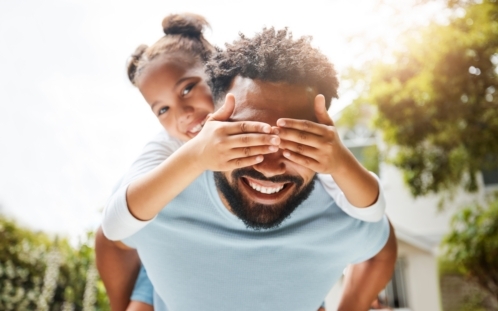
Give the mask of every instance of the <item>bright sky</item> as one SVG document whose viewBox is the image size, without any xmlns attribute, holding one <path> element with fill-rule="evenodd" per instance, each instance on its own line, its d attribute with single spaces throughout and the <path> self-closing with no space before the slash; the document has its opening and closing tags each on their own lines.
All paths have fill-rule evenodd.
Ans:
<svg viewBox="0 0 498 311">
<path fill-rule="evenodd" d="M 67 234 L 74 238 L 98 225 L 102 208 L 114 184 L 126 170 L 143 146 L 159 129 L 159 125 L 137 90 L 128 83 L 125 72 L 126 59 L 140 43 L 151 44 L 162 36 L 161 21 L 167 14 L 187 11 L 205 15 L 213 29 L 205 35 L 212 42 L 219 45 L 237 38 L 238 31 L 250 35 L 266 26 L 289 27 L 295 36 L 310 35 L 314 37 L 313 44 L 326 54 L 340 72 L 353 63 L 360 52 L 369 53 L 361 44 L 347 44 L 346 37 L 358 33 L 364 33 L 371 37 L 381 36 L 391 42 L 396 41 L 396 31 L 392 26 L 400 21 L 424 22 L 434 9 L 422 14 L 406 9 L 401 13 L 385 7 L 375 11 L 376 0 L 282 1 L 254 0 L 241 2 L 221 0 L 208 1 L 194 0 L 170 1 L 142 0 L 138 1 L 96 0 L 0 1 L 0 57 L 1 61 L 0 94 L 0 213 L 9 215 L 21 223 L 37 229 Z M 332 113 L 349 104 L 346 94 L 341 100 L 333 102 Z"/>
</svg>

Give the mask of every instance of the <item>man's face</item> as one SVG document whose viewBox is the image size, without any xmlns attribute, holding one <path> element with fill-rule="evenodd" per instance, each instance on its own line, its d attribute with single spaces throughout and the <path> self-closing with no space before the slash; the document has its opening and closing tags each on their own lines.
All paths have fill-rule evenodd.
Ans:
<svg viewBox="0 0 498 311">
<path fill-rule="evenodd" d="M 264 160 L 256 165 L 226 172 L 216 172 L 215 177 L 217 186 L 225 205 L 249 227 L 256 229 L 267 229 L 276 227 L 291 214 L 298 205 L 308 197 L 312 190 L 315 172 L 292 162 L 285 158 L 280 149 L 278 152 L 264 156 Z M 231 121 L 261 121 L 276 127 L 276 121 L 280 118 L 304 119 L 316 122 L 313 105 L 316 91 L 308 87 L 292 85 L 281 83 L 273 83 L 239 77 L 235 77 L 229 92 L 234 94 L 236 104 L 234 112 L 231 117 Z"/>
</svg>

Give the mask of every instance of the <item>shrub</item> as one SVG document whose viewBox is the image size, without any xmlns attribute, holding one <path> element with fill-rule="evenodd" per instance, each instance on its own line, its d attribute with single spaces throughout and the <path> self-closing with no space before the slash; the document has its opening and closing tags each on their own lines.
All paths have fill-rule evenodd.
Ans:
<svg viewBox="0 0 498 311">
<path fill-rule="evenodd" d="M 475 204 L 464 209 L 455 215 L 451 224 L 451 231 L 445 238 L 442 245 L 445 249 L 445 260 L 451 262 L 452 266 L 478 284 L 493 297 L 498 302 L 498 202 L 498 196 L 495 196 L 485 207 Z"/>
<path fill-rule="evenodd" d="M 53 238 L 44 233 L 31 231 L 20 227 L 13 221 L 0 217 L 0 310 L 110 310 L 104 287 L 95 269 L 92 233 L 88 235 L 77 247 L 72 247 L 66 238 Z"/>
</svg>

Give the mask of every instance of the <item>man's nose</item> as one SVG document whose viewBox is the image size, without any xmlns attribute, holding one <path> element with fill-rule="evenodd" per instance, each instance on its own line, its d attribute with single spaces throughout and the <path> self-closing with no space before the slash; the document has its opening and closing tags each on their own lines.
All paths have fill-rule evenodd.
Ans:
<svg viewBox="0 0 498 311">
<path fill-rule="evenodd" d="M 193 115 L 194 109 L 192 106 L 187 105 L 183 105 L 178 109 L 176 109 L 176 118 L 178 123 L 184 123 L 190 121 Z"/>
<path fill-rule="evenodd" d="M 283 155 L 282 150 L 277 151 L 277 152 L 264 155 L 264 160 L 261 162 L 253 166 L 253 168 L 261 173 L 268 178 L 275 176 L 284 174 L 286 170 L 285 159 Z"/>
</svg>

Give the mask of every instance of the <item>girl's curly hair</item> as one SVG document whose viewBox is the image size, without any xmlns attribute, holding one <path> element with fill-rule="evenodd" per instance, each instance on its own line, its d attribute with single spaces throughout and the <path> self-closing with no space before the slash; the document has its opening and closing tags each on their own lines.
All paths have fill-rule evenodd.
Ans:
<svg viewBox="0 0 498 311">
<path fill-rule="evenodd" d="M 198 61 L 205 63 L 214 51 L 214 47 L 204 38 L 203 33 L 204 29 L 210 26 L 205 18 L 199 15 L 191 13 L 185 13 L 181 14 L 171 14 L 163 19 L 162 25 L 164 36 L 151 46 L 143 45 L 138 46 L 128 61 L 127 70 L 128 77 L 131 83 L 135 85 L 137 77 L 152 60 L 161 55 L 177 55 L 182 56 L 186 59 Z"/>
</svg>

